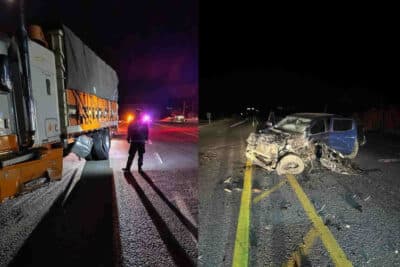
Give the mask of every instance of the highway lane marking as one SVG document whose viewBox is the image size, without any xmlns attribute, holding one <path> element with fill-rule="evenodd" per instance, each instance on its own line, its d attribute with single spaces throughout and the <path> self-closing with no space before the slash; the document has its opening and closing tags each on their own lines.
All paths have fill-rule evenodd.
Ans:
<svg viewBox="0 0 400 267">
<path fill-rule="evenodd" d="M 194 134 L 185 132 L 180 132 L 183 134 L 190 135 L 188 136 L 198 137 L 198 134 Z"/>
<path fill-rule="evenodd" d="M 178 133 L 180 133 L 195 137 L 198 137 L 198 134 L 194 134 L 186 132 L 182 132 L 184 131 L 180 132 Z M 169 128 L 172 126 L 168 126 L 157 123 L 153 123 L 156 125 L 158 125 L 162 127 Z"/>
<path fill-rule="evenodd" d="M 253 199 L 253 204 L 257 204 L 259 202 L 263 199 L 267 197 L 273 192 L 280 188 L 281 187 L 285 184 L 286 184 L 287 180 L 288 179 L 284 179 L 279 182 L 279 183 L 275 185 L 270 189 L 262 193 Z"/>
<path fill-rule="evenodd" d="M 247 120 L 243 120 L 233 124 L 228 127 L 232 128 L 238 126 L 246 122 L 248 120 L 246 119 Z"/>
<path fill-rule="evenodd" d="M 288 261 L 288 262 L 283 265 L 283 267 L 290 267 L 301 266 L 301 260 L 302 256 L 306 256 L 309 252 L 312 247 L 319 236 L 319 234 L 317 230 L 313 227 L 312 227 L 310 231 L 307 233 L 303 239 L 303 244 L 301 244 L 299 248 L 294 252 Z"/>
<path fill-rule="evenodd" d="M 338 243 L 329 229 L 324 223 L 321 218 L 317 213 L 313 205 L 306 195 L 294 176 L 295 175 L 287 174 L 286 176 L 290 184 L 297 196 L 307 215 L 312 222 L 319 235 L 333 262 L 337 266 L 352 266 L 352 263 L 348 260 L 346 255 L 339 245 Z"/>
<path fill-rule="evenodd" d="M 246 165 L 244 176 L 244 181 L 239 214 L 235 241 L 233 257 L 233 267 L 247 267 L 249 262 L 249 239 L 250 221 L 251 199 L 252 175 L 252 162 L 249 160 L 247 160 Z"/>
<path fill-rule="evenodd" d="M 159 160 L 162 165 L 163 163 L 163 162 L 159 154 L 160 153 L 154 152 L 154 154 L 158 160 Z"/>
</svg>

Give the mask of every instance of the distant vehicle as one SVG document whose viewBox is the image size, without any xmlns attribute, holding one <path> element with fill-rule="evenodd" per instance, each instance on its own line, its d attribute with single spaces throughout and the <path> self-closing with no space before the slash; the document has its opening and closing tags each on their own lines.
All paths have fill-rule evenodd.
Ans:
<svg viewBox="0 0 400 267">
<path fill-rule="evenodd" d="M 184 115 L 176 115 L 172 117 L 172 121 L 175 122 L 182 123 L 186 122 L 186 119 Z"/>
<path fill-rule="evenodd" d="M 354 159 L 358 153 L 359 146 L 365 144 L 366 140 L 362 131 L 359 135 L 355 119 L 347 118 L 332 114 L 318 113 L 297 113 L 285 117 L 275 125 L 261 130 L 257 133 L 251 133 L 247 141 L 248 145 L 246 152 L 246 156 L 256 164 L 269 170 L 276 170 L 280 174 L 287 174 L 285 173 L 297 174 L 301 173 L 307 165 L 311 165 L 313 160 L 318 159 L 327 166 L 334 167 L 329 163 L 333 160 L 332 155 L 337 156 L 342 159 Z"/>
</svg>

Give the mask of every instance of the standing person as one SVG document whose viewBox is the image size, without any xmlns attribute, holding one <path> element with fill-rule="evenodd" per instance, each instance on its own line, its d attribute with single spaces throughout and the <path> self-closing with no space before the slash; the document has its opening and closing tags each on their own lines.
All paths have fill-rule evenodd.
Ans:
<svg viewBox="0 0 400 267">
<path fill-rule="evenodd" d="M 136 116 L 134 120 L 128 125 L 128 131 L 127 140 L 130 144 L 128 160 L 127 159 L 126 167 L 121 170 L 126 171 L 130 171 L 130 169 L 137 150 L 138 153 L 138 172 L 142 172 L 143 159 L 143 155 L 145 152 L 145 144 L 148 140 L 148 126 L 146 122 L 142 121 L 141 115 L 141 110 L 137 108 L 136 112 Z"/>
</svg>

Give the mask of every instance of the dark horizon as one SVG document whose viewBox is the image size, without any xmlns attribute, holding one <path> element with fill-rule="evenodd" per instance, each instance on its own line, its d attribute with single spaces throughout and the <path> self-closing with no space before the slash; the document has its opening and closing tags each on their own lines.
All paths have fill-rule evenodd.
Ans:
<svg viewBox="0 0 400 267">
<path fill-rule="evenodd" d="M 337 10 L 332 7 L 322 7 L 319 13 L 312 9 L 284 6 L 269 4 L 266 8 L 256 5 L 238 5 L 231 3 L 229 12 L 225 12 L 225 6 L 201 6 L 201 11 L 208 14 L 201 20 L 200 31 L 200 112 L 203 117 L 207 111 L 232 114 L 240 112 L 239 108 L 248 105 L 257 105 L 261 108 L 297 105 L 310 111 L 323 109 L 326 103 L 333 110 L 347 112 L 392 105 L 400 106 L 400 100 L 393 91 L 399 87 L 396 70 L 393 65 L 397 64 L 395 60 L 396 43 L 392 31 L 394 27 L 391 15 L 381 16 L 378 9 L 356 11 L 349 5 L 346 10 Z"/>
</svg>

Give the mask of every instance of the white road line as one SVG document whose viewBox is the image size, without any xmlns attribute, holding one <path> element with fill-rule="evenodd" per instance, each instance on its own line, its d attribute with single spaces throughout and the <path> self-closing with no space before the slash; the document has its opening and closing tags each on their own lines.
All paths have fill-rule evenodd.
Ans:
<svg viewBox="0 0 400 267">
<path fill-rule="evenodd" d="M 156 157 L 160 162 L 162 165 L 163 163 L 163 162 L 160 156 L 157 152 L 154 152 L 154 153 Z"/>
<path fill-rule="evenodd" d="M 246 122 L 247 120 L 248 119 L 244 120 L 243 120 L 234 124 L 230 125 L 230 128 L 232 128 L 242 124 Z"/>
<path fill-rule="evenodd" d="M 198 137 L 198 134 L 194 134 L 185 132 L 180 132 L 180 133 L 195 137 Z M 159 123 L 153 123 L 156 125 L 167 128 L 171 127 L 172 126 L 163 125 Z"/>
<path fill-rule="evenodd" d="M 184 132 L 180 132 L 183 134 L 185 134 L 190 136 L 199 137 L 197 136 L 199 135 L 190 133 Z"/>
<path fill-rule="evenodd" d="M 153 144 L 151 140 L 149 138 L 148 143 L 150 145 L 152 145 Z"/>
</svg>

